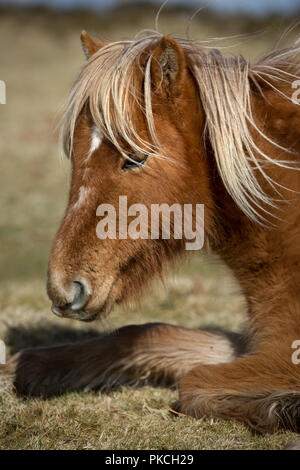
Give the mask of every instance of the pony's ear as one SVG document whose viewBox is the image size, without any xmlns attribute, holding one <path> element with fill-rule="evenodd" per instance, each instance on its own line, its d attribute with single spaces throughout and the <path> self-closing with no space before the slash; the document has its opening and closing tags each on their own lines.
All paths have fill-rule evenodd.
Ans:
<svg viewBox="0 0 300 470">
<path fill-rule="evenodd" d="M 96 52 L 102 47 L 102 43 L 99 41 L 95 42 L 87 33 L 87 32 L 83 30 L 81 34 L 81 42 L 84 53 L 87 59 L 88 59 Z"/>
<path fill-rule="evenodd" d="M 182 86 L 185 78 L 187 69 L 184 51 L 177 41 L 164 36 L 156 47 L 152 56 L 151 71 L 151 75 L 154 91 L 164 97 L 173 96 L 179 96 L 182 90 Z"/>
</svg>

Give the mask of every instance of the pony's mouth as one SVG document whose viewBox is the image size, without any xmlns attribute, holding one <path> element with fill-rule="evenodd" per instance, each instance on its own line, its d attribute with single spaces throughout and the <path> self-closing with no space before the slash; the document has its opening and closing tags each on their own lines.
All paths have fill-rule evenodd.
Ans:
<svg viewBox="0 0 300 470">
<path fill-rule="evenodd" d="M 86 322 L 91 322 L 95 320 L 98 316 L 100 313 L 89 314 L 83 310 L 79 310 L 75 311 L 70 309 L 62 309 L 53 305 L 52 304 L 51 310 L 55 315 L 61 318 L 69 318 Z"/>
</svg>

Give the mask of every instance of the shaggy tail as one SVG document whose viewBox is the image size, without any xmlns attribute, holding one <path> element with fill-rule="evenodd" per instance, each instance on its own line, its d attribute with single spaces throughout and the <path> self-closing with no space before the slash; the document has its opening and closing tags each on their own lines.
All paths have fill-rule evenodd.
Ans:
<svg viewBox="0 0 300 470">
<path fill-rule="evenodd" d="M 272 346 L 272 351 L 267 351 L 245 355 L 245 345 L 242 336 L 228 333 L 192 330 L 159 323 L 151 324 L 126 326 L 106 336 L 83 343 L 27 350 L 18 353 L 7 364 L 0 369 L 0 382 L 12 385 L 19 394 L 48 396 L 66 391 L 87 390 L 99 387 L 111 387 L 117 384 L 151 382 L 179 386 L 179 408 L 183 413 L 198 417 L 211 417 L 240 420 L 258 431 L 273 431 L 279 428 L 284 428 L 296 431 L 300 430 L 300 370 L 290 361 L 290 352 L 283 351 L 281 345 Z"/>
<path fill-rule="evenodd" d="M 152 382 L 176 385 L 188 371 L 200 364 L 213 364 L 233 361 L 241 347 L 241 340 L 239 335 L 187 329 L 160 323 L 126 326 L 115 331 L 106 336 L 90 340 L 84 343 L 70 344 L 52 347 L 30 349 L 19 352 L 0 370 L 0 377 L 6 384 L 11 382 L 19 394 L 48 396 L 66 391 L 87 390 L 100 386 L 110 388 L 116 384 L 125 383 Z"/>
</svg>

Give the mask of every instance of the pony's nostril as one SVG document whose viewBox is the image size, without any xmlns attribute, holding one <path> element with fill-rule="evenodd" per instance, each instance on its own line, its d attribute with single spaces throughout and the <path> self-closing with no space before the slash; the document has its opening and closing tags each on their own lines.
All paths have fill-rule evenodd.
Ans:
<svg viewBox="0 0 300 470">
<path fill-rule="evenodd" d="M 77 280 L 73 282 L 73 283 L 75 291 L 74 298 L 70 306 L 69 307 L 70 309 L 76 311 L 82 309 L 87 303 L 90 296 L 90 290 L 88 284 L 83 280 L 77 281 Z"/>
<path fill-rule="evenodd" d="M 91 288 L 89 282 L 80 276 L 68 282 L 64 282 L 61 275 L 51 272 L 47 281 L 47 289 L 49 297 L 52 302 L 52 312 L 59 316 L 72 316 L 72 312 L 76 313 L 76 315 L 83 312 L 91 296 Z"/>
</svg>

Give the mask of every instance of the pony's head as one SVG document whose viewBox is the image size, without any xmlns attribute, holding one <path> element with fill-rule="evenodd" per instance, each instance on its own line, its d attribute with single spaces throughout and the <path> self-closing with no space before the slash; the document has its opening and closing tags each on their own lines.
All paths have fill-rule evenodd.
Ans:
<svg viewBox="0 0 300 470">
<path fill-rule="evenodd" d="M 72 174 L 68 207 L 52 248 L 49 264 L 48 293 L 53 303 L 53 313 L 83 320 L 91 320 L 100 313 L 106 314 L 114 304 L 136 296 L 152 277 L 161 274 L 166 263 L 184 249 L 184 239 L 175 239 L 172 223 L 170 238 L 150 237 L 151 226 L 140 228 L 149 232 L 149 237 L 122 237 L 119 221 L 120 213 L 120 195 L 125 200 L 128 209 L 135 204 L 142 204 L 149 213 L 150 221 L 151 204 L 179 205 L 201 203 L 206 205 L 207 227 L 211 202 L 203 137 L 204 119 L 195 84 L 182 48 L 176 41 L 165 37 L 153 37 L 140 40 L 103 44 L 95 43 L 83 32 L 82 41 L 88 59 L 71 93 L 66 109 L 63 125 L 63 140 L 72 165 Z M 117 218 L 108 222 L 107 231 L 115 229 L 116 237 L 99 237 L 101 216 L 108 215 L 110 207 Z M 133 220 L 133 214 L 129 213 L 128 223 Z"/>
<path fill-rule="evenodd" d="M 153 207 L 163 204 L 167 207 L 201 204 L 205 206 L 204 224 L 206 238 L 214 236 L 216 215 L 227 197 L 235 212 L 259 223 L 263 211 L 273 204 L 260 182 L 263 178 L 273 187 L 272 182 L 265 169 L 271 159 L 260 142 L 272 144 L 273 148 L 284 150 L 261 131 L 253 117 L 253 100 L 265 101 L 264 84 L 272 91 L 277 73 L 278 80 L 288 82 L 296 72 L 287 65 L 281 69 L 282 64 L 289 64 L 300 46 L 290 50 L 271 54 L 251 69 L 241 55 L 230 59 L 223 57 L 216 49 L 206 52 L 204 47 L 192 41 L 176 40 L 156 34 L 131 40 L 100 44 L 83 32 L 82 43 L 88 59 L 72 89 L 63 118 L 62 134 L 65 150 L 71 161 L 72 171 L 69 201 L 64 218 L 54 241 L 49 262 L 48 291 L 55 314 L 89 321 L 99 314 L 107 314 L 114 304 L 133 297 L 156 275 L 160 275 L 169 261 L 184 250 L 186 232 L 181 238 L 176 234 L 175 214 L 168 238 L 162 235 L 161 225 L 153 235 L 149 216 Z M 139 225 L 140 236 L 126 236 L 129 222 Z M 275 160 L 273 151 L 272 164 L 282 166 L 283 162 Z M 138 224 L 134 217 L 138 213 L 144 213 Z"/>
</svg>

